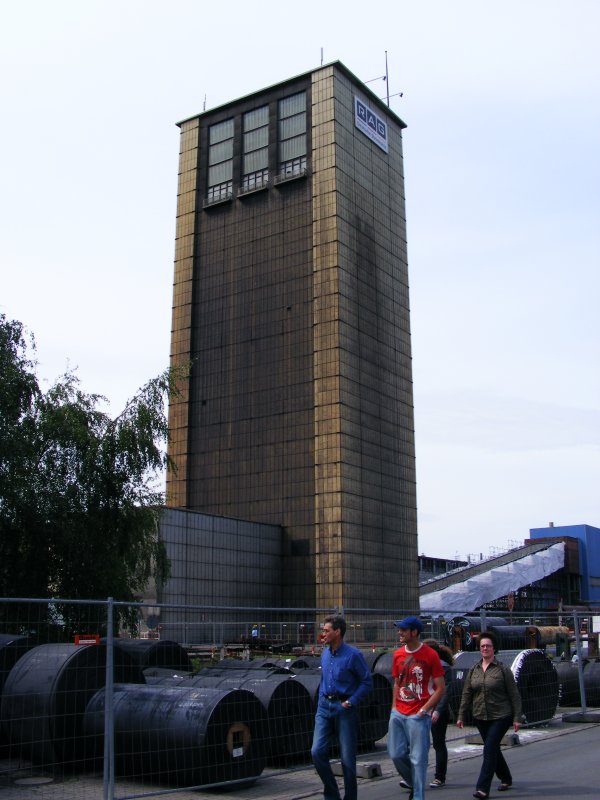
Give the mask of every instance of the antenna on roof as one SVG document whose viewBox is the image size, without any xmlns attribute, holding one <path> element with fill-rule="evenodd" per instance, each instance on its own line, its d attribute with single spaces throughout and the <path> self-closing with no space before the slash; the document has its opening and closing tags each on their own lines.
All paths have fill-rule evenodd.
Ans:
<svg viewBox="0 0 600 800">
<path fill-rule="evenodd" d="M 383 52 L 385 52 L 385 74 L 369 80 L 363 83 L 368 84 L 380 80 L 386 81 L 386 97 L 388 108 L 390 105 L 389 82 L 388 65 L 387 50 Z M 402 93 L 396 93 L 400 96 L 402 96 Z M 398 95 L 392 95 L 393 97 Z"/>
<path fill-rule="evenodd" d="M 205 95 L 203 105 L 203 111 L 207 110 L 206 109 L 206 93 Z"/>
<path fill-rule="evenodd" d="M 398 92 L 394 94 L 390 95 L 389 90 L 389 81 L 388 66 L 387 49 L 385 52 L 385 75 L 383 78 L 386 83 L 386 99 L 388 107 L 390 106 L 390 97 L 403 97 L 403 92 Z"/>
<path fill-rule="evenodd" d="M 324 53 L 323 47 L 321 47 L 321 66 L 323 65 Z"/>
<path fill-rule="evenodd" d="M 385 52 L 385 78 L 386 84 L 387 104 L 389 108 L 390 103 L 389 102 L 390 99 L 389 94 L 389 85 L 388 66 L 387 49 Z"/>
</svg>

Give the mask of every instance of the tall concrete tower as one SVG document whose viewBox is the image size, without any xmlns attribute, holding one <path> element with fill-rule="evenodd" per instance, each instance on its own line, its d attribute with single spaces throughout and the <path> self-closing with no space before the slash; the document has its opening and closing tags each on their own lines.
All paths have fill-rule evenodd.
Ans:
<svg viewBox="0 0 600 800">
<path fill-rule="evenodd" d="M 192 362 L 190 378 L 170 408 L 170 454 L 176 469 L 168 477 L 168 505 L 281 526 L 284 533 L 283 599 L 291 607 L 417 609 L 418 579 L 413 401 L 402 145 L 403 122 L 343 65 L 337 61 L 181 122 L 181 135 L 171 356 L 173 365 Z"/>
</svg>

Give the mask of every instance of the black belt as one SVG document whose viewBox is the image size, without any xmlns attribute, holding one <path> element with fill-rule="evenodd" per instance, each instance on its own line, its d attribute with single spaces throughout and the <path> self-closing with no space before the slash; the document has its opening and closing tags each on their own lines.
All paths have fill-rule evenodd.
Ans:
<svg viewBox="0 0 600 800">
<path fill-rule="evenodd" d="M 351 695 L 331 694 L 325 694 L 324 697 L 329 701 L 335 701 L 339 700 L 341 702 L 345 702 L 350 696 Z"/>
</svg>

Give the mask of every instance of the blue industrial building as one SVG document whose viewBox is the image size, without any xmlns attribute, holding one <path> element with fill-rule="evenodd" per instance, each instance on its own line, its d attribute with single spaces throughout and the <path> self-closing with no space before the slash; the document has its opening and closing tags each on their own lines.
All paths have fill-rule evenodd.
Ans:
<svg viewBox="0 0 600 800">
<path fill-rule="evenodd" d="M 580 596 L 582 602 L 590 604 L 600 602 L 600 529 L 586 524 L 559 526 L 549 525 L 549 527 L 530 529 L 530 539 L 538 539 L 568 537 L 578 539 L 579 545 Z"/>
</svg>

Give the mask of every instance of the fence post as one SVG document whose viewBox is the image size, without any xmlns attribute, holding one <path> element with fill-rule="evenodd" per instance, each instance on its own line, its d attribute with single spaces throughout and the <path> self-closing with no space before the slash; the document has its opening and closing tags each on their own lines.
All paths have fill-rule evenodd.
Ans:
<svg viewBox="0 0 600 800">
<path fill-rule="evenodd" d="M 581 646 L 581 641 L 579 625 L 579 619 L 576 611 L 573 612 L 574 620 L 574 629 L 576 645 L 577 660 L 577 664 L 582 711 L 583 715 L 587 712 L 586 697 L 583 672 L 583 664 Z"/>
<path fill-rule="evenodd" d="M 106 628 L 107 634 L 105 686 L 104 734 L 103 795 L 104 800 L 113 800 L 114 796 L 114 709 L 113 705 L 114 675 L 113 662 L 114 658 L 113 625 L 113 598 L 109 597 L 107 601 L 107 621 Z"/>
<path fill-rule="evenodd" d="M 481 633 L 483 633 L 487 631 L 486 615 L 486 610 L 482 608 L 481 610 L 480 608 L 480 618 L 481 622 L 480 629 Z"/>
</svg>

